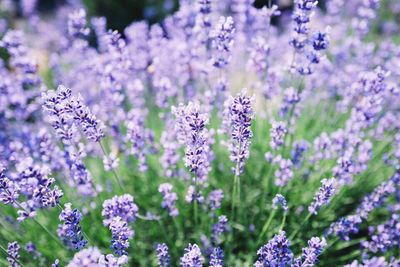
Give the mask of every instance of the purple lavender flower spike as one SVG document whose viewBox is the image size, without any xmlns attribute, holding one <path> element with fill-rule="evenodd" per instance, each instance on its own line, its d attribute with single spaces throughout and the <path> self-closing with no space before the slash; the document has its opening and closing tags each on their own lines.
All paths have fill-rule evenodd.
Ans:
<svg viewBox="0 0 400 267">
<path fill-rule="evenodd" d="M 183 267 L 202 267 L 204 262 L 204 259 L 201 253 L 201 251 L 197 244 L 189 244 L 187 248 L 185 248 L 185 252 L 183 256 L 183 257 L 180 258 L 180 266 Z"/>
<path fill-rule="evenodd" d="M 128 262 L 128 257 L 125 255 L 119 256 L 121 257 L 116 257 L 112 254 L 109 254 L 105 255 L 101 255 L 99 259 L 99 266 L 103 267 L 118 267 L 125 266 Z"/>
<path fill-rule="evenodd" d="M 221 243 L 221 235 L 226 232 L 228 231 L 228 220 L 226 216 L 224 215 L 222 215 L 218 217 L 218 222 L 212 226 L 212 234 L 211 239 L 213 244 L 218 245 Z"/>
<path fill-rule="evenodd" d="M 308 247 L 302 249 L 303 253 L 302 254 L 299 258 L 295 259 L 293 266 L 296 267 L 302 267 L 309 266 L 309 267 L 313 266 L 318 262 L 318 258 L 319 256 L 322 252 L 327 243 L 326 242 L 324 238 L 314 237 L 312 237 L 308 242 Z"/>
<path fill-rule="evenodd" d="M 104 225 L 107 226 L 109 225 L 114 217 L 119 216 L 123 220 L 127 222 L 131 222 L 135 221 L 138 214 L 138 206 L 134 203 L 134 199 L 130 194 L 125 194 L 121 196 L 115 196 L 111 199 L 105 200 L 103 204 L 103 208 L 102 215 L 104 219 L 103 220 Z"/>
<path fill-rule="evenodd" d="M 287 202 L 284 196 L 280 194 L 276 194 L 272 201 L 272 208 L 274 209 L 278 209 L 278 205 L 280 205 L 284 211 L 288 211 Z"/>
<path fill-rule="evenodd" d="M 78 38 L 83 38 L 88 36 L 90 32 L 90 29 L 86 27 L 86 13 L 84 9 L 80 9 L 68 15 L 68 34 L 73 37 Z"/>
<path fill-rule="evenodd" d="M 8 243 L 7 254 L 7 261 L 9 262 L 9 266 L 12 267 L 20 267 L 20 265 L 17 261 L 19 260 L 20 256 L 19 252 L 20 248 L 19 244 L 16 242 L 10 242 L 12 243 Z"/>
<path fill-rule="evenodd" d="M 220 17 L 215 29 L 210 33 L 212 40 L 213 53 L 212 62 L 213 66 L 217 68 L 224 68 L 229 63 L 231 56 L 231 51 L 234 41 L 234 36 L 235 30 L 234 23 L 232 17 Z"/>
<path fill-rule="evenodd" d="M 211 210 L 214 211 L 220 208 L 221 206 L 221 202 L 224 196 L 224 194 L 222 190 L 221 189 L 217 189 L 212 191 L 211 191 L 208 196 L 208 202 Z"/>
<path fill-rule="evenodd" d="M 275 150 L 282 146 L 284 143 L 284 138 L 287 132 L 288 132 L 287 127 L 285 122 L 281 121 L 272 121 L 271 126 L 270 132 L 271 138 L 270 144 L 271 148 Z"/>
<path fill-rule="evenodd" d="M 279 156 L 273 159 L 273 163 L 278 164 L 279 169 L 275 171 L 276 181 L 275 179 L 275 184 L 280 187 L 282 187 L 286 185 L 293 177 L 293 172 L 292 167 L 293 169 L 293 164 L 291 160 L 289 159 L 281 158 L 283 157 Z"/>
<path fill-rule="evenodd" d="M 67 266 L 67 267 L 88 266 L 98 266 L 99 260 L 102 255 L 98 248 L 94 247 L 89 247 L 89 248 L 81 250 L 82 251 L 77 252 Z"/>
<path fill-rule="evenodd" d="M 312 214 L 317 214 L 318 210 L 324 205 L 328 205 L 330 201 L 331 198 L 335 192 L 335 184 L 336 180 L 335 178 L 331 178 L 329 179 L 324 179 L 321 181 L 322 185 L 319 189 L 319 190 L 314 197 L 313 201 L 308 208 L 309 212 Z"/>
<path fill-rule="evenodd" d="M 84 238 L 81 228 L 80 223 L 83 217 L 81 213 L 76 209 L 71 209 L 71 203 L 66 203 L 58 219 L 64 223 L 61 225 L 59 225 L 57 232 L 60 237 L 64 242 L 69 247 L 73 249 L 80 250 L 86 246 L 87 242 Z"/>
<path fill-rule="evenodd" d="M 8 204 L 12 204 L 18 199 L 19 195 L 19 189 L 18 185 L 6 177 L 5 173 L 5 169 L 0 169 L 0 202 L 1 202 L 6 205 Z"/>
<path fill-rule="evenodd" d="M 209 267 L 223 267 L 224 263 L 224 255 L 223 250 L 219 247 L 215 247 L 217 248 L 214 248 L 211 255 L 210 256 L 210 260 Z"/>
<path fill-rule="evenodd" d="M 158 266 L 161 267 L 169 267 L 170 265 L 170 258 L 168 246 L 164 243 L 160 243 L 162 244 L 157 244 L 156 248 L 156 252 L 158 261 Z"/>
<path fill-rule="evenodd" d="M 128 226 L 126 221 L 121 218 L 122 217 L 117 216 L 113 217 L 109 225 L 109 229 L 110 229 L 112 234 L 111 247 L 118 256 L 127 255 L 127 250 L 129 247 L 129 239 L 133 238 L 134 233 Z"/>
<path fill-rule="evenodd" d="M 162 207 L 167 209 L 169 213 L 170 216 L 175 217 L 179 215 L 179 212 L 176 206 L 175 202 L 177 201 L 178 197 L 176 193 L 172 192 L 172 190 L 173 186 L 168 183 L 164 183 L 159 185 L 158 191 L 162 194 L 163 198 L 163 201 L 161 205 Z"/>
<path fill-rule="evenodd" d="M 253 134 L 251 130 L 251 123 L 254 116 L 253 107 L 254 97 L 250 97 L 246 95 L 246 89 L 244 89 L 235 97 L 230 97 L 225 103 L 224 120 L 224 124 L 227 128 L 226 130 L 230 136 L 229 150 L 230 152 L 230 158 L 236 165 L 233 169 L 235 175 L 240 175 L 243 171 L 244 163 L 249 157 L 249 148 Z"/>
<path fill-rule="evenodd" d="M 290 248 L 290 241 L 287 239 L 284 231 L 282 231 L 273 237 L 267 244 L 262 247 L 257 251 L 258 259 L 254 264 L 254 267 L 277 266 L 283 267 L 292 265 L 293 258 L 293 254 Z"/>
</svg>

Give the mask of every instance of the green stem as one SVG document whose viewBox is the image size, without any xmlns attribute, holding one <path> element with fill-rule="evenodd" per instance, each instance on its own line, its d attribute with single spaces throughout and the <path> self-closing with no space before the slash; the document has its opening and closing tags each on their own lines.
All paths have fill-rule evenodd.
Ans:
<svg viewBox="0 0 400 267">
<path fill-rule="evenodd" d="M 278 233 L 279 232 L 281 232 L 282 231 L 285 224 L 287 215 L 287 211 L 285 211 L 283 216 L 282 221 L 280 225 Z"/>
<path fill-rule="evenodd" d="M 272 220 L 276 213 L 276 210 L 274 210 L 270 213 L 269 217 L 264 225 L 261 233 L 258 239 L 257 244 L 259 244 L 264 235 L 267 231 L 272 221 Z"/>
<path fill-rule="evenodd" d="M 294 240 L 294 239 L 299 231 L 301 230 L 303 225 L 311 218 L 312 214 L 313 213 L 308 213 L 307 217 L 306 217 L 296 231 L 292 233 L 292 234 L 289 238 L 289 240 Z"/>
</svg>

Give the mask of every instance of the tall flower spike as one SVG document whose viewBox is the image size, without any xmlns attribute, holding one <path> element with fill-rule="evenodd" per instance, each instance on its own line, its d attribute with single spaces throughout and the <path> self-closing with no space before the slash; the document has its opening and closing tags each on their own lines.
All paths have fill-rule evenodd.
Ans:
<svg viewBox="0 0 400 267">
<path fill-rule="evenodd" d="M 76 209 L 71 209 L 71 203 L 66 203 L 59 217 L 63 224 L 59 226 L 57 231 L 59 236 L 62 238 L 65 244 L 74 249 L 80 250 L 86 246 L 87 242 L 84 238 L 81 229 L 80 223 L 82 219 L 82 214 Z"/>
<path fill-rule="evenodd" d="M 319 190 L 314 197 L 313 201 L 308 208 L 309 212 L 312 214 L 317 214 L 318 210 L 324 205 L 328 205 L 331 198 L 335 192 L 335 182 L 336 182 L 335 178 L 330 178 L 332 179 L 324 179 L 321 181 L 322 185 L 319 189 Z"/>
<path fill-rule="evenodd" d="M 242 173 L 245 161 L 249 158 L 249 148 L 253 134 L 251 130 L 251 123 L 254 116 L 253 107 L 254 97 L 246 96 L 246 89 L 243 89 L 235 98 L 231 97 L 225 102 L 224 123 L 228 129 L 226 129 L 230 136 L 229 150 L 231 155 L 230 158 L 236 165 L 233 169 L 235 175 L 239 175 Z"/>
<path fill-rule="evenodd" d="M 75 11 L 68 16 L 68 34 L 73 37 L 78 38 L 86 37 L 90 34 L 90 29 L 86 27 L 86 13 L 84 9 L 80 9 Z"/>
<path fill-rule="evenodd" d="M 185 252 L 183 256 L 183 257 L 180 258 L 180 263 L 181 267 L 202 267 L 204 262 L 204 259 L 201 253 L 201 251 L 197 244 L 189 244 L 187 248 L 185 248 Z"/>
<path fill-rule="evenodd" d="M 284 196 L 280 194 L 276 194 L 272 201 L 272 208 L 274 209 L 278 209 L 278 205 L 280 205 L 284 211 L 288 211 L 287 202 Z"/>
<path fill-rule="evenodd" d="M 272 121 L 271 126 L 270 133 L 271 139 L 270 144 L 271 148 L 275 150 L 282 146 L 284 143 L 284 138 L 286 134 L 288 131 L 286 125 L 286 123 L 282 121 Z"/>
<path fill-rule="evenodd" d="M 213 244 L 218 245 L 221 243 L 221 235 L 226 232 L 227 232 L 228 228 L 228 220 L 226 216 L 224 215 L 222 215 L 218 217 L 218 222 L 212 226 L 212 238 L 211 236 L 212 242 Z"/>
<path fill-rule="evenodd" d="M 19 244 L 16 242 L 10 242 L 12 243 L 8 243 L 7 256 L 7 261 L 9 262 L 9 266 L 12 267 L 20 267 L 20 265 L 17 261 L 19 260 L 20 256 L 19 252 L 20 248 Z"/>
<path fill-rule="evenodd" d="M 103 206 L 102 215 L 104 219 L 103 222 L 105 226 L 109 225 L 114 217 L 118 216 L 127 222 L 131 222 L 135 221 L 138 213 L 138 206 L 134 203 L 134 199 L 130 194 L 125 194 L 121 196 L 115 196 L 111 199 L 105 200 Z"/>
<path fill-rule="evenodd" d="M 296 267 L 314 266 L 317 262 L 319 256 L 322 252 L 327 243 L 326 242 L 324 238 L 320 239 L 319 237 L 312 237 L 308 242 L 308 247 L 302 249 L 303 253 L 300 257 L 296 259 L 293 266 Z"/>
<path fill-rule="evenodd" d="M 223 68 L 229 63 L 231 56 L 231 49 L 233 45 L 235 29 L 234 24 L 232 17 L 225 17 L 221 16 L 217 24 L 215 29 L 210 33 L 212 40 L 213 53 L 212 62 L 213 66 L 217 68 Z"/>
<path fill-rule="evenodd" d="M 118 256 L 127 255 L 127 250 L 129 247 L 129 239 L 131 239 L 134 234 L 134 233 L 129 227 L 126 221 L 124 221 L 121 217 L 117 216 L 113 218 L 112 219 L 109 225 L 109 229 L 110 229 L 112 234 L 111 247 Z"/>
<path fill-rule="evenodd" d="M 164 243 L 160 243 L 162 244 L 157 244 L 156 251 L 158 262 L 158 266 L 161 267 L 169 267 L 170 265 L 170 258 L 168 246 Z"/>
<path fill-rule="evenodd" d="M 224 263 L 224 255 L 223 250 L 219 247 L 215 247 L 217 248 L 214 248 L 210 257 L 210 262 L 209 267 L 223 267 Z"/>
<path fill-rule="evenodd" d="M 254 265 L 255 267 L 276 266 L 283 267 L 287 266 L 291 266 L 293 259 L 293 254 L 290 248 L 290 241 L 287 239 L 284 231 L 281 231 L 279 234 L 274 236 L 267 244 L 262 247 L 257 251 L 258 259 Z"/>
<path fill-rule="evenodd" d="M 167 209 L 169 213 L 170 216 L 175 217 L 179 215 L 179 212 L 175 205 L 176 200 L 177 202 L 178 197 L 176 193 L 172 192 L 172 190 L 173 186 L 168 183 L 164 183 L 159 185 L 158 191 L 162 194 L 163 198 L 163 201 L 161 205 L 162 207 Z"/>
</svg>

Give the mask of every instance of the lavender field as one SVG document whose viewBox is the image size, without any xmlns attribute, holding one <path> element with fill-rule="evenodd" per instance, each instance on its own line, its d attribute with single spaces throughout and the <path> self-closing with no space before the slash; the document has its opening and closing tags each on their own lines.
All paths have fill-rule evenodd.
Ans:
<svg viewBox="0 0 400 267">
<path fill-rule="evenodd" d="M 176 9 L 158 23 L 152 24 L 145 20 L 134 21 L 120 32 L 109 27 L 108 19 L 93 15 L 86 1 L 74 0 L 62 1 L 51 11 L 40 11 L 36 0 L 0 0 L 0 266 L 21 267 L 79 267 L 158 266 L 207 267 L 303 267 L 320 266 L 377 267 L 400 267 L 400 4 L 399 0 L 325 0 L 266 1 L 263 8 L 254 8 L 252 0 L 180 0 Z"/>
</svg>

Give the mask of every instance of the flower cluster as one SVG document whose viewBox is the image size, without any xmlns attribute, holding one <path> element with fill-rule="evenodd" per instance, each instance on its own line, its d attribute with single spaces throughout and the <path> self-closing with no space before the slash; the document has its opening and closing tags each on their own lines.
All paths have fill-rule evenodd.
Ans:
<svg viewBox="0 0 400 267">
<path fill-rule="evenodd" d="M 170 216 L 175 217 L 179 215 L 179 210 L 176 208 L 175 203 L 177 201 L 178 197 L 176 193 L 172 192 L 172 190 L 173 186 L 168 183 L 164 183 L 159 185 L 158 191 L 162 194 L 163 198 L 163 201 L 161 205 L 162 207 L 167 209 L 169 213 Z"/>
<path fill-rule="evenodd" d="M 293 254 L 290 248 L 290 241 L 286 238 L 286 234 L 283 231 L 273 237 L 267 244 L 262 247 L 257 251 L 258 259 L 254 264 L 255 267 L 272 266 L 291 266 L 293 259 Z"/>
<path fill-rule="evenodd" d="M 183 256 L 183 257 L 180 258 L 180 266 L 183 267 L 202 267 L 204 262 L 204 259 L 202 255 L 199 247 L 195 244 L 189 244 L 187 248 L 185 248 L 185 252 Z"/>
<path fill-rule="evenodd" d="M 335 192 L 335 178 L 331 178 L 329 179 L 324 179 L 321 181 L 322 185 L 323 186 L 319 188 L 319 190 L 314 197 L 313 201 L 308 208 L 309 212 L 313 214 L 317 214 L 317 211 L 324 205 L 330 204 L 329 203 L 329 202 L 332 196 Z"/>
<path fill-rule="evenodd" d="M 80 250 L 86 246 L 87 242 L 84 238 L 81 228 L 80 223 L 83 217 L 81 213 L 76 209 L 71 208 L 72 203 L 65 203 L 64 208 L 58 218 L 64 223 L 61 225 L 59 225 L 57 232 L 60 237 L 64 242 L 68 246 L 74 249 Z"/>
<path fill-rule="evenodd" d="M 246 95 L 246 89 L 243 89 L 236 97 L 232 97 L 227 100 L 224 105 L 225 107 L 225 111 L 224 124 L 228 127 L 227 131 L 230 136 L 229 150 L 231 154 L 230 158 L 236 165 L 233 170 L 236 175 L 240 175 L 243 171 L 244 163 L 249 157 L 249 147 L 251 143 L 251 139 L 253 134 L 251 130 L 251 123 L 254 116 L 253 106 L 254 98 Z"/>
</svg>

